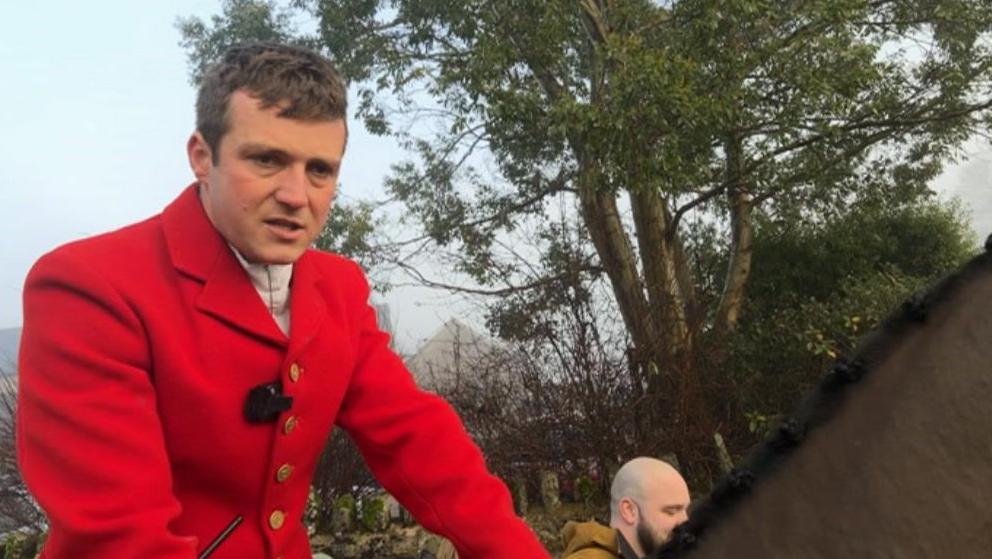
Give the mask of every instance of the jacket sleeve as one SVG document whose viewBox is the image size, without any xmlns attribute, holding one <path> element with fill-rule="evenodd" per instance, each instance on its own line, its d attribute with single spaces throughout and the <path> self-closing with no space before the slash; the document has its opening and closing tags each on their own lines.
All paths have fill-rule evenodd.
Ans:
<svg viewBox="0 0 992 559">
<path fill-rule="evenodd" d="M 338 424 L 350 433 L 375 476 L 417 519 L 424 527 L 451 540 L 461 559 L 519 559 L 550 557 L 528 526 L 514 514 L 509 493 L 502 481 L 488 471 L 480 451 L 471 440 L 453 409 L 443 399 L 418 389 L 402 361 L 388 347 L 388 336 L 377 327 L 375 312 L 368 303 L 369 289 L 362 272 L 355 265 L 353 278 L 348 278 L 349 284 L 359 286 L 352 305 L 357 344 L 356 368 L 338 416 Z"/>
<path fill-rule="evenodd" d="M 63 249 L 44 256 L 30 272 L 24 290 L 24 323 L 20 353 L 17 421 L 18 460 L 26 484 L 48 516 L 50 529 L 44 555 L 47 559 L 128 558 L 155 559 L 192 559 L 195 555 L 196 539 L 171 534 L 167 525 L 180 514 L 180 504 L 171 492 L 172 480 L 149 369 L 150 354 L 140 320 L 117 290 L 86 264 Z"/>
</svg>

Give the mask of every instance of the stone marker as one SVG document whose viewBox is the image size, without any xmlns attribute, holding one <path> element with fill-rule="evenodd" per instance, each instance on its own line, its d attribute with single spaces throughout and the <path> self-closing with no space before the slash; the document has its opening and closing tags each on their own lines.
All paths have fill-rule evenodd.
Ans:
<svg viewBox="0 0 992 559">
<path fill-rule="evenodd" d="M 560 506 L 560 493 L 559 480 L 556 473 L 549 471 L 544 471 L 541 475 L 541 494 L 542 502 L 546 510 L 549 511 L 556 509 Z"/>
<path fill-rule="evenodd" d="M 513 499 L 517 514 L 523 516 L 527 514 L 529 505 L 528 500 L 526 480 L 522 476 L 518 476 L 513 479 Z"/>
<path fill-rule="evenodd" d="M 350 532 L 353 528 L 353 511 L 352 507 L 336 505 L 332 511 L 331 520 L 331 529 L 333 534 L 342 534 Z"/>
</svg>

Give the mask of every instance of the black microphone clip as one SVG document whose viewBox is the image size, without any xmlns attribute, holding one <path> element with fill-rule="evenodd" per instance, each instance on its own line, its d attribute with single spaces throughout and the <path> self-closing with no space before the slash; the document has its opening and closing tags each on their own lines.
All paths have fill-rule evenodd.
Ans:
<svg viewBox="0 0 992 559">
<path fill-rule="evenodd" d="M 246 419 L 251 423 L 263 423 L 275 421 L 279 414 L 290 409 L 294 398 L 282 395 L 282 382 L 275 382 L 257 386 L 251 389 L 246 400 L 244 411 Z"/>
</svg>

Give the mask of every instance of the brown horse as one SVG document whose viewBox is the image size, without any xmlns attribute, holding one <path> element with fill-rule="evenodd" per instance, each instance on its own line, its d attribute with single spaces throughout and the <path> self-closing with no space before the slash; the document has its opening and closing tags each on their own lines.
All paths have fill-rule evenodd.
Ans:
<svg viewBox="0 0 992 559">
<path fill-rule="evenodd" d="M 839 362 L 802 404 L 797 413 L 760 446 L 698 506 L 668 544 L 656 554 L 656 559 L 797 558 L 992 558 L 992 236 L 983 254 L 927 292 L 910 299 L 874 333 L 863 340 L 853 359 Z"/>
</svg>

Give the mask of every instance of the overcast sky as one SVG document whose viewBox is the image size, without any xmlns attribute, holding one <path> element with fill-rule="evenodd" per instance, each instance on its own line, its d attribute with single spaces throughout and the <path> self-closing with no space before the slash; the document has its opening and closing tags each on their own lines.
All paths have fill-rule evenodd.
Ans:
<svg viewBox="0 0 992 559">
<path fill-rule="evenodd" d="M 174 23 L 177 16 L 197 15 L 205 18 L 219 11 L 219 1 L 136 2 L 119 0 L 92 3 L 75 1 L 7 2 L 0 25 L 0 188 L 0 328 L 21 325 L 21 287 L 29 267 L 42 254 L 67 241 L 113 229 L 159 212 L 191 179 L 183 148 L 193 125 L 193 91 L 188 81 L 186 61 Z M 370 136 L 354 125 L 342 174 L 342 196 L 348 198 L 379 197 L 381 180 L 391 163 L 403 157 L 388 141 Z M 941 192 L 959 195 L 973 211 L 976 230 L 982 238 L 992 232 L 992 196 L 988 196 L 992 169 L 992 150 L 977 143 L 970 146 L 971 160 L 948 170 L 936 185 Z M 449 309 L 436 294 L 417 306 L 412 300 L 424 300 L 424 291 L 400 291 L 385 297 L 393 312 L 401 349 L 408 350 L 448 318 Z"/>
<path fill-rule="evenodd" d="M 0 27 L 0 144 L 0 328 L 21 325 L 21 291 L 26 273 L 37 258 L 62 243 L 110 230 L 158 213 L 192 180 L 183 148 L 194 123 L 194 91 L 188 80 L 186 60 L 174 22 L 179 15 L 207 17 L 219 11 L 220 2 L 183 0 L 166 2 L 105 1 L 92 3 L 58 1 L 39 4 L 20 2 L 6 6 Z M 390 141 L 369 136 L 361 126 L 354 126 L 341 176 L 343 200 L 380 196 L 382 178 L 391 164 L 404 156 Z M 430 335 L 449 315 L 438 295 L 401 291 L 388 297 L 402 349 L 409 351 L 419 340 Z"/>
</svg>

